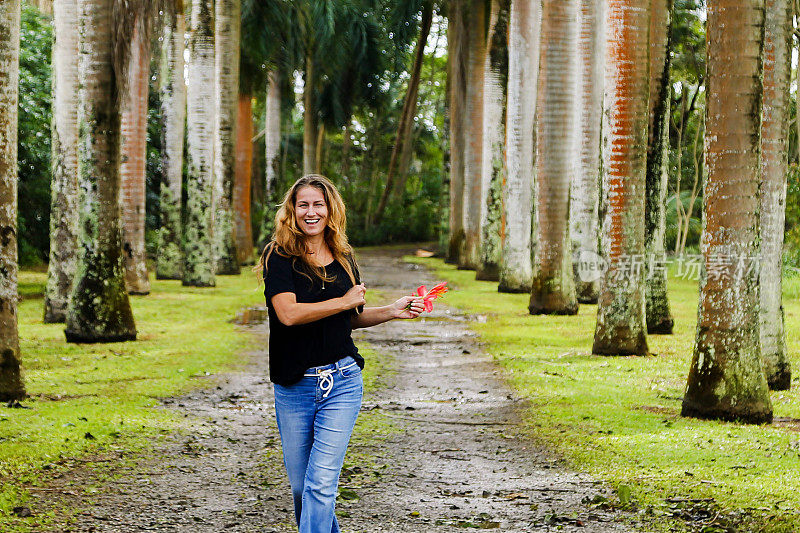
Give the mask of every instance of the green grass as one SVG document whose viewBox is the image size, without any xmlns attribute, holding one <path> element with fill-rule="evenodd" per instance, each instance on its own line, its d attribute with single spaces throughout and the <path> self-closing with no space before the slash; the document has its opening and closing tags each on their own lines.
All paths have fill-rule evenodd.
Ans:
<svg viewBox="0 0 800 533">
<path fill-rule="evenodd" d="M 509 382 L 530 401 L 526 422 L 531 434 L 574 466 L 616 487 L 629 485 L 638 508 L 651 517 L 654 530 L 675 527 L 667 518 L 671 510 L 665 499 L 674 497 L 713 498 L 711 506 L 736 519 L 743 531 L 800 531 L 800 427 L 753 426 L 680 418 L 680 406 L 693 349 L 698 295 L 697 282 L 671 277 L 669 288 L 670 303 L 676 323 L 673 336 L 648 336 L 652 357 L 604 357 L 591 355 L 597 305 L 581 305 L 578 316 L 532 316 L 527 313 L 528 295 L 498 294 L 496 283 L 475 281 L 473 271 L 460 271 L 438 259 L 405 258 L 431 268 L 452 287 L 444 302 L 464 311 L 488 316 L 486 322 L 474 321 L 471 326 L 487 344 L 486 350 L 506 369 Z M 795 373 L 800 366 L 800 281 L 795 278 L 785 282 L 785 308 L 788 351 Z M 774 416 L 800 419 L 800 394 L 795 377 L 791 391 L 773 393 Z"/>
<path fill-rule="evenodd" d="M 194 388 L 210 386 L 214 375 L 240 368 L 248 362 L 242 354 L 254 347 L 255 337 L 242 334 L 231 321 L 241 308 L 263 303 L 263 296 L 252 273 L 245 269 L 241 275 L 217 277 L 217 288 L 183 288 L 178 281 L 152 281 L 151 295 L 131 297 L 138 333 L 137 342 L 75 345 L 65 343 L 62 324 L 43 324 L 43 293 L 46 274 L 40 271 L 22 271 L 19 277 L 19 329 L 22 364 L 29 399 L 23 403 L 31 409 L 0 409 L 0 531 L 27 531 L 26 523 L 10 514 L 14 506 L 24 505 L 31 498 L 27 487 L 44 485 L 50 477 L 72 467 L 76 458 L 93 458 L 110 449 L 132 451 L 145 449 L 162 435 L 184 429 L 189 422 L 172 411 L 153 408 L 159 404 L 158 398 L 179 394 Z M 37 523 L 45 523 L 47 517 L 38 516 Z M 91 493 L 92 487 L 77 488 Z"/>
</svg>

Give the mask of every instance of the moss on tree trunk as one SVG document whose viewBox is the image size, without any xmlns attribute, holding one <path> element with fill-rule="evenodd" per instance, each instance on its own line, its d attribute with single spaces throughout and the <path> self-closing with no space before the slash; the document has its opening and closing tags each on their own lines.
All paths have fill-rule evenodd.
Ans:
<svg viewBox="0 0 800 533">
<path fill-rule="evenodd" d="M 0 4 L 0 401 L 19 400 L 26 396 L 20 368 L 17 308 L 18 297 L 17 276 L 17 149 L 20 13 L 20 0 L 6 0 Z"/>
<path fill-rule="evenodd" d="M 115 56 L 113 2 L 107 0 L 79 4 L 79 44 L 81 51 L 79 62 L 79 185 L 80 189 L 79 254 L 75 279 L 69 303 L 65 334 L 67 342 L 110 342 L 135 340 L 137 332 L 125 285 L 119 203 L 120 177 L 120 85 L 123 75 L 116 67 L 119 58 Z"/>
<path fill-rule="evenodd" d="M 734 2 L 730 0 L 708 1 L 707 38 L 708 50 L 706 159 L 708 163 L 708 176 L 704 189 L 704 223 L 701 247 L 704 258 L 704 267 L 701 273 L 697 331 L 692 361 L 682 408 L 682 416 L 762 423 L 772 421 L 772 410 L 767 381 L 762 364 L 759 328 L 759 277 L 758 273 L 760 218 L 759 212 L 761 107 L 762 101 L 762 65 L 760 55 L 762 49 L 764 22 L 764 1 Z"/>
<path fill-rule="evenodd" d="M 671 315 L 667 291 L 667 276 L 665 246 L 665 206 L 668 181 L 670 94 L 670 47 L 672 0 L 657 0 L 651 4 L 650 47 L 650 109 L 648 133 L 648 153 L 645 192 L 645 270 L 646 274 L 645 295 L 647 332 L 654 334 L 671 334 L 674 321 Z"/>
</svg>

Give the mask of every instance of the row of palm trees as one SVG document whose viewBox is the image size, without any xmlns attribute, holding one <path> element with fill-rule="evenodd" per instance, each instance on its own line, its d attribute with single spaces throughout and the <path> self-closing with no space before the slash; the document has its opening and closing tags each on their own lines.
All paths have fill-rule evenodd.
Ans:
<svg viewBox="0 0 800 533">
<path fill-rule="evenodd" d="M 54 18 L 53 83 L 51 248 L 45 299 L 45 322 L 66 322 L 65 333 L 68 342 L 104 342 L 136 339 L 136 329 L 128 295 L 149 293 L 144 240 L 145 164 L 152 28 L 161 29 L 160 88 L 162 107 L 162 165 L 165 179 L 161 191 L 162 226 L 156 272 L 159 278 L 181 279 L 185 286 L 214 286 L 216 274 L 239 273 L 232 209 L 238 108 L 240 0 L 196 0 L 192 2 L 189 46 L 188 85 L 184 82 L 184 6 L 182 0 L 122 2 L 111 0 L 55 0 L 52 5 Z M 25 396 L 20 377 L 16 320 L 16 144 L 20 1 L 11 0 L 0 6 L 0 55 L 3 60 L 1 121 L 4 129 L 2 137 L 3 228 L 2 265 L 2 368 L 0 372 L 0 396 L 5 400 Z M 181 208 L 184 143 L 184 127 L 188 126 L 186 225 L 181 228 Z"/>
<path fill-rule="evenodd" d="M 673 323 L 668 301 L 665 247 L 665 210 L 668 175 L 668 145 L 672 0 L 452 0 L 449 6 L 450 204 L 448 260 L 465 269 L 475 269 L 477 278 L 496 280 L 500 291 L 530 293 L 530 314 L 576 314 L 580 303 L 599 303 L 592 353 L 607 355 L 647 355 L 647 334 L 671 334 Z M 708 55 L 706 158 L 708 170 L 704 192 L 703 272 L 694 355 L 683 406 L 684 415 L 763 422 L 772 418 L 768 389 L 787 389 L 790 383 L 781 300 L 781 264 L 786 177 L 792 12 L 789 0 L 707 1 Z M 606 265 L 599 279 L 583 277 L 575 261 L 596 258 Z"/>
</svg>

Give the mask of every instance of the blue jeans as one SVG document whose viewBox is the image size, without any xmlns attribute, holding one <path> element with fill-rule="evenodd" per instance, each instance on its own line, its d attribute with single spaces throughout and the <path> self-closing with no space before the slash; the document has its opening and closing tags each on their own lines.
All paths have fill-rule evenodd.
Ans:
<svg viewBox="0 0 800 533">
<path fill-rule="evenodd" d="M 334 513 L 338 482 L 346 451 L 361 405 L 363 390 L 361 371 L 349 355 L 334 364 L 308 369 L 305 376 L 298 382 L 289 386 L 274 385 L 274 393 L 277 423 L 282 443 L 284 462 L 292 489 L 296 519 L 301 533 L 339 533 L 340 529 Z"/>
</svg>

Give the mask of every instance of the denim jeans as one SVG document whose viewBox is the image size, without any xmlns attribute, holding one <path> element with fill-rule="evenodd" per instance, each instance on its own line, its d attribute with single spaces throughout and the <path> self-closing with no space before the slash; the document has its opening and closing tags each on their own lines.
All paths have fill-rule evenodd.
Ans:
<svg viewBox="0 0 800 533">
<path fill-rule="evenodd" d="M 276 416 L 282 444 L 284 462 L 292 490 L 296 519 L 301 533 L 339 533 L 340 529 L 334 513 L 338 482 L 346 451 L 360 408 L 363 394 L 363 383 L 360 369 L 352 358 L 348 356 L 333 364 L 309 369 L 300 381 L 290 386 L 274 385 Z"/>
</svg>

